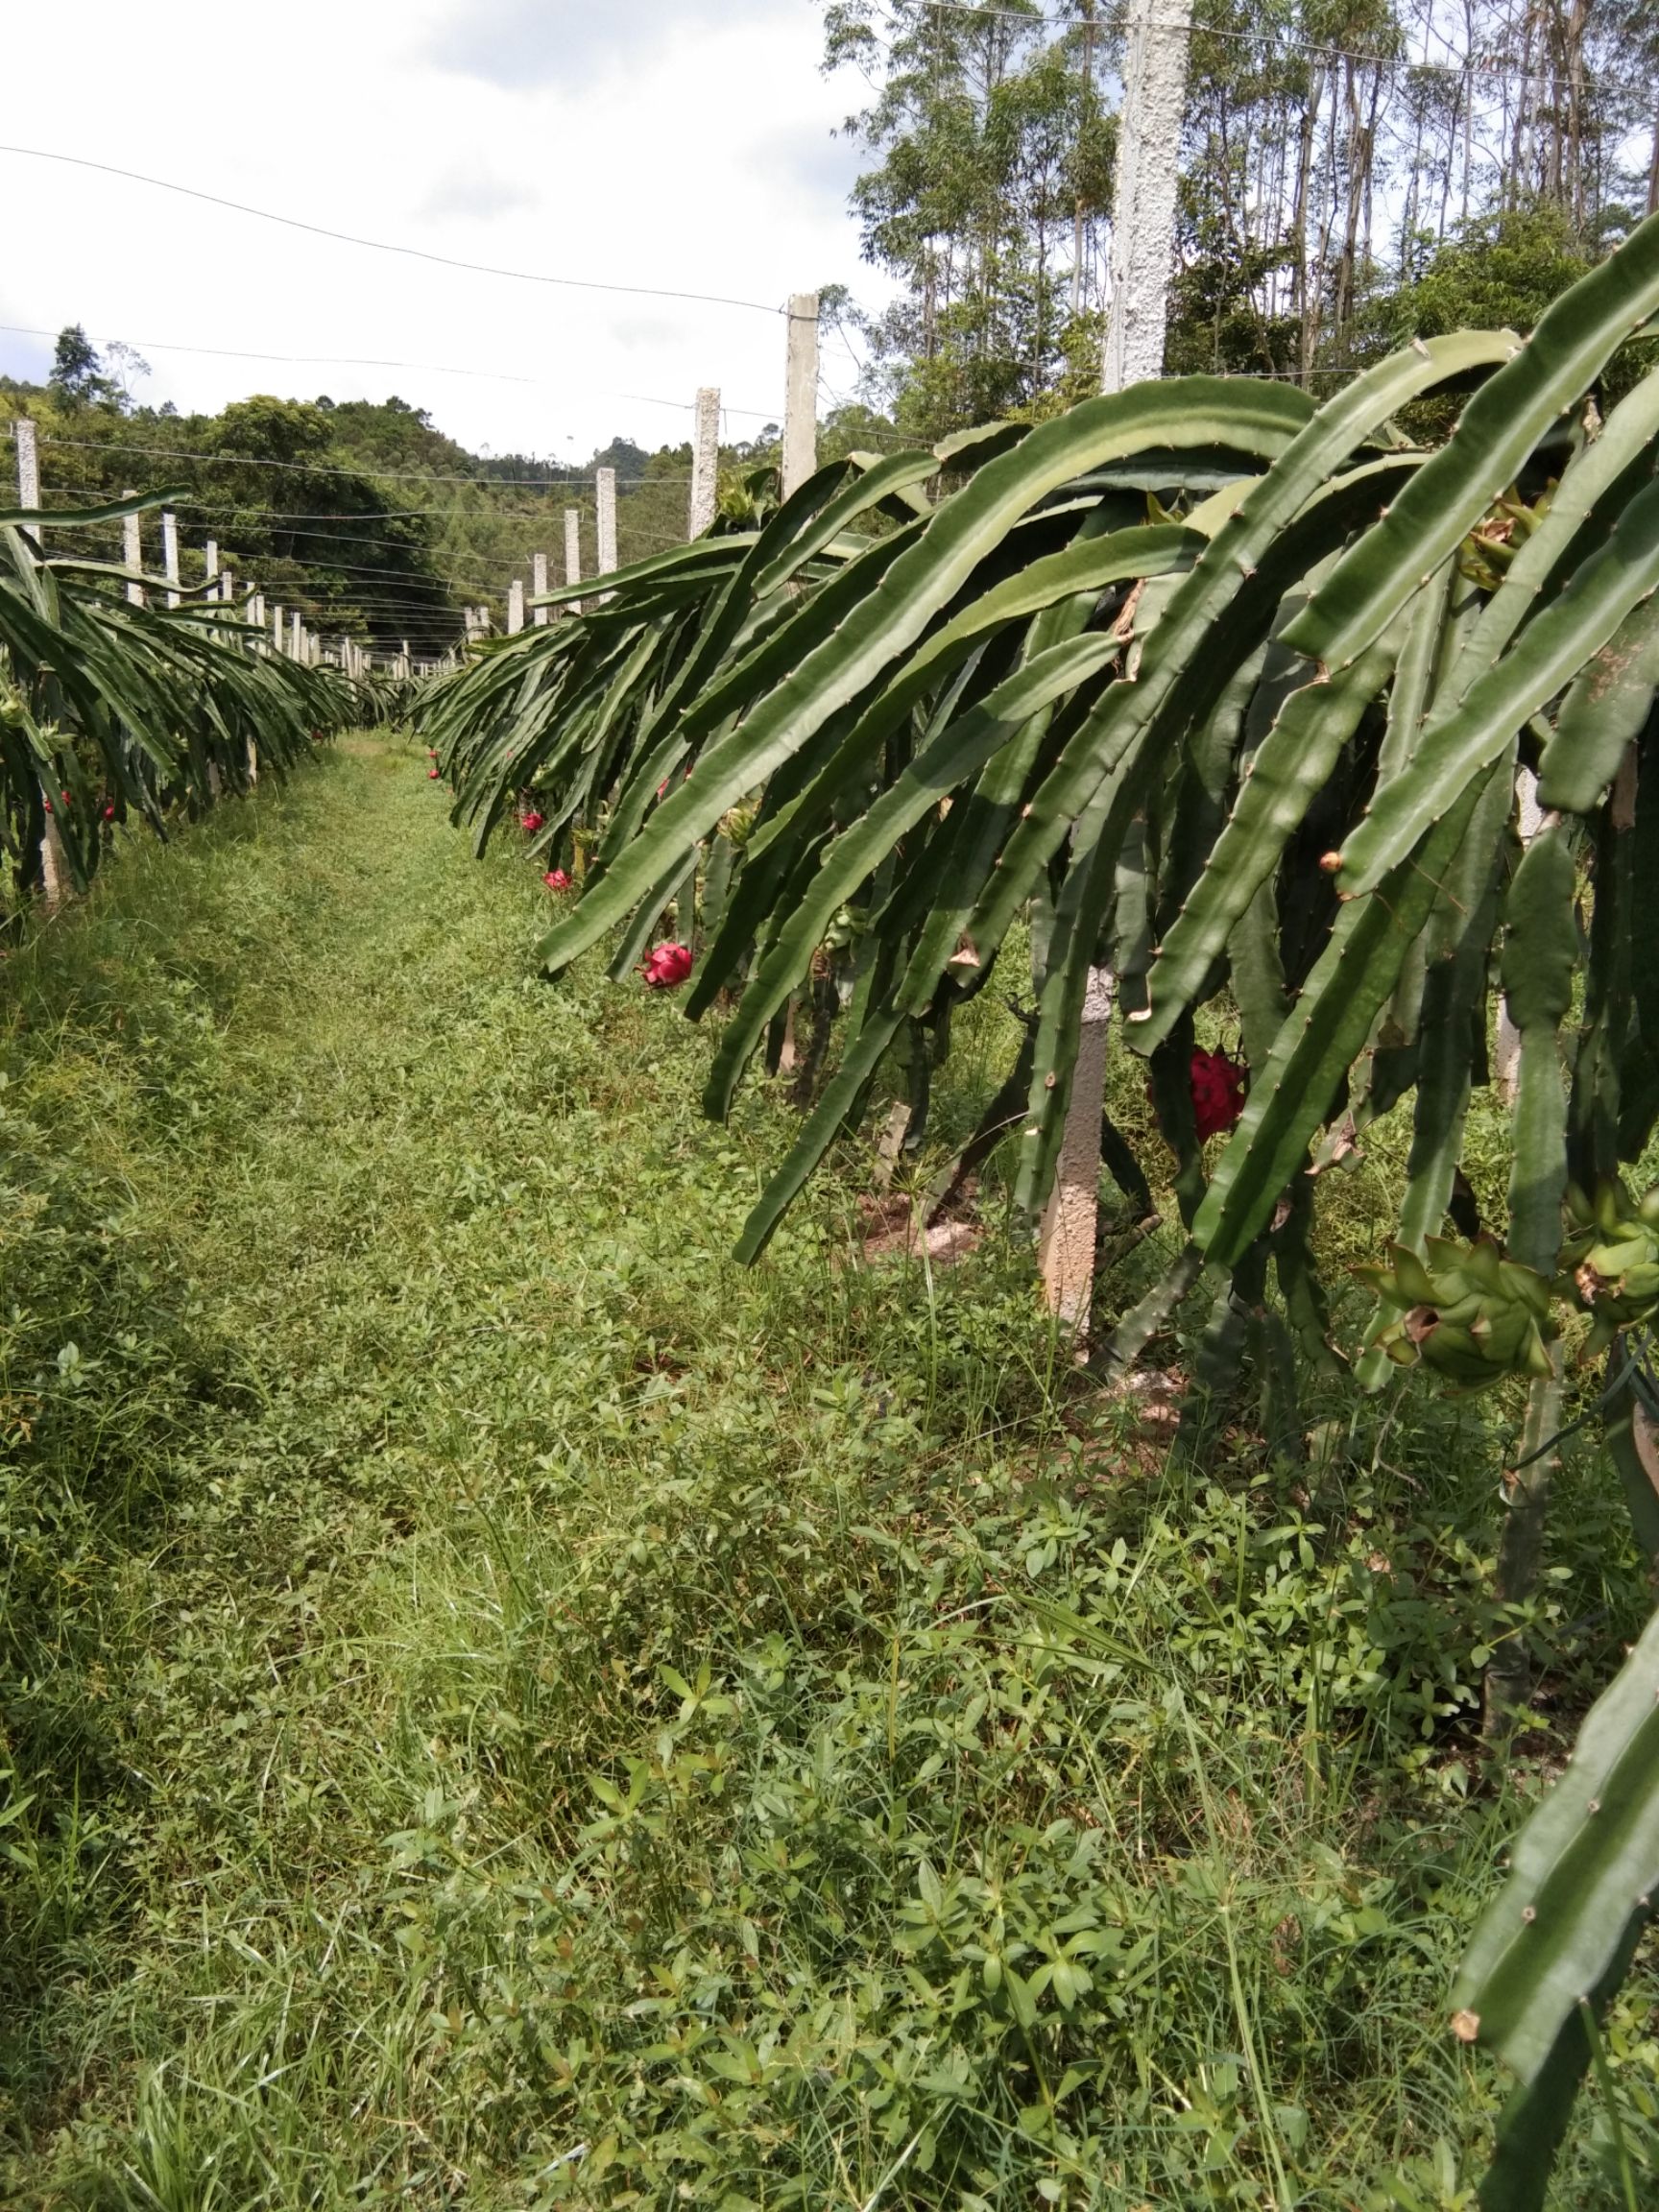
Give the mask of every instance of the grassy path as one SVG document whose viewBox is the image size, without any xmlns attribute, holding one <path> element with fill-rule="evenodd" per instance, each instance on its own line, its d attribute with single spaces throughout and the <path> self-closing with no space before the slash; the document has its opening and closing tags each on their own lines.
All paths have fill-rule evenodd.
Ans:
<svg viewBox="0 0 1659 2212">
<path fill-rule="evenodd" d="M 1413 1749 L 1481 1630 L 1472 1575 L 1437 1608 L 1411 1599 L 1410 1563 L 1454 1558 L 1460 1537 L 1367 1475 L 1332 1503 L 1172 1476 L 1118 1480 L 1112 1430 L 1057 1427 L 1041 1386 L 1046 1349 L 1018 1275 L 989 1258 L 946 1286 L 832 1266 L 821 1209 L 748 1277 L 723 1259 L 783 1119 L 764 1097 L 720 1133 L 691 1112 L 706 1046 L 665 1006 L 595 974 L 549 991 L 526 957 L 545 909 L 519 861 L 472 862 L 408 753 L 365 739 L 296 785 L 113 871 L 88 911 L 12 961 L 5 1037 L 0 1692 L 4 1944 L 0 2198 L 31 2206 L 707 2205 L 1352 2203 L 1392 2176 L 1425 2207 L 1491 2103 L 1441 2034 L 1443 1979 L 1480 1879 L 1482 1841 Z M 1107 1655 L 1057 1661 L 1013 1592 L 1113 1623 Z"/>
</svg>

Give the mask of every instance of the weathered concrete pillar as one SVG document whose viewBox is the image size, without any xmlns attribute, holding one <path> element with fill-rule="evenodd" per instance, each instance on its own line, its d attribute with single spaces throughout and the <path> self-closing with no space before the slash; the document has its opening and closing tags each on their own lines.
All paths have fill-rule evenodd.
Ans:
<svg viewBox="0 0 1659 2212">
<path fill-rule="evenodd" d="M 566 507 L 565 511 L 565 560 L 566 584 L 572 586 L 582 581 L 580 530 L 580 511 L 574 507 Z M 571 613 L 581 613 L 581 601 L 572 601 L 569 606 Z"/>
<path fill-rule="evenodd" d="M 1494 1086 L 1502 1102 L 1507 1107 L 1514 1106 L 1518 1086 L 1521 1042 L 1519 1030 L 1510 1019 L 1506 998 L 1500 1001 L 1493 1072 Z M 1543 816 L 1538 798 L 1537 779 L 1534 773 L 1523 766 L 1516 773 L 1516 827 L 1523 852 L 1530 845 L 1542 826 Z"/>
<path fill-rule="evenodd" d="M 539 598 L 544 596 L 549 589 L 548 558 L 544 552 L 538 552 L 533 555 L 532 571 L 532 597 Z M 549 609 L 538 604 L 532 611 L 533 626 L 546 626 L 549 618 Z"/>
<path fill-rule="evenodd" d="M 1081 1034 L 1055 1180 L 1042 1225 L 1040 1260 L 1046 1303 L 1064 1328 L 1079 1340 L 1087 1338 L 1091 1313 L 1100 1164 L 1099 1146 L 1114 981 L 1111 971 L 1097 967 L 1090 972 L 1084 998 Z"/>
<path fill-rule="evenodd" d="M 1101 388 L 1110 394 L 1163 373 L 1167 297 L 1173 270 L 1180 143 L 1185 101 L 1192 0 L 1131 0 L 1112 223 L 1111 286 Z"/>
<path fill-rule="evenodd" d="M 19 418 L 12 424 L 16 460 L 18 508 L 38 513 L 41 501 L 36 427 L 31 419 Z M 46 811 L 40 848 L 41 887 L 44 904 L 50 912 L 59 905 L 69 888 L 70 877 L 59 827 L 53 811 Z M 56 795 L 49 791 L 43 794 L 49 803 Z"/>
<path fill-rule="evenodd" d="M 130 573 L 131 579 L 125 587 L 126 598 L 132 605 L 142 606 L 146 603 L 142 581 L 142 541 L 140 517 L 134 514 L 123 517 L 123 565 Z M 136 491 L 129 487 L 123 493 L 124 498 L 136 497 Z"/>
<path fill-rule="evenodd" d="M 791 295 L 788 304 L 785 400 L 781 454 L 781 493 L 785 499 L 815 471 L 817 461 L 816 444 L 818 370 L 818 293 Z"/>
<path fill-rule="evenodd" d="M 616 543 L 616 482 L 614 469 L 602 468 L 597 470 L 595 480 L 596 507 L 597 574 L 604 575 L 613 573 L 618 565 Z"/>
<path fill-rule="evenodd" d="M 1111 297 L 1101 386 L 1109 394 L 1163 373 L 1166 301 L 1173 266 L 1180 132 L 1185 97 L 1191 0 L 1160 0 L 1162 11 L 1154 21 L 1152 0 L 1131 0 L 1124 97 L 1115 189 Z M 1100 1165 L 1100 1132 L 1115 978 L 1108 968 L 1089 971 L 1081 1015 L 1079 1045 L 1053 1189 L 1045 1214 L 1039 1250 L 1048 1308 L 1081 1345 L 1087 1338 L 1091 1314 Z"/>
<path fill-rule="evenodd" d="M 164 510 L 160 517 L 163 557 L 163 572 L 167 580 L 166 602 L 169 609 L 178 609 L 180 599 L 178 527 L 176 514 Z"/>
<path fill-rule="evenodd" d="M 695 539 L 711 527 L 716 512 L 720 398 L 719 388 L 699 388 L 695 401 L 692 445 L 692 467 L 688 517 L 688 538 Z"/>
<path fill-rule="evenodd" d="M 41 497 L 36 426 L 31 418 L 16 418 L 12 425 L 16 458 L 17 502 L 20 509 L 39 512 Z"/>
</svg>

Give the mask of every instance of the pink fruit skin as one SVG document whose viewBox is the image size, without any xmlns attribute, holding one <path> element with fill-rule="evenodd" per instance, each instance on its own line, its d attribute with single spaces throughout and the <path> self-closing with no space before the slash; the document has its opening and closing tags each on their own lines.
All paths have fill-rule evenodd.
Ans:
<svg viewBox="0 0 1659 2212">
<path fill-rule="evenodd" d="M 693 957 L 688 948 L 682 944 L 664 943 L 654 948 L 638 971 L 649 988 L 676 988 L 689 978 L 693 968 Z"/>
</svg>

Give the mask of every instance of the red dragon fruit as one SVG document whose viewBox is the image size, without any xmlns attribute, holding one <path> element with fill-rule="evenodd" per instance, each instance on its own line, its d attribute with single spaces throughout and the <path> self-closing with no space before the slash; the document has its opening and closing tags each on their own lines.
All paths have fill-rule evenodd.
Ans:
<svg viewBox="0 0 1659 2212">
<path fill-rule="evenodd" d="M 693 957 L 687 946 L 676 943 L 662 943 L 653 949 L 638 971 L 647 986 L 656 989 L 672 989 L 681 985 L 692 974 Z"/>
<path fill-rule="evenodd" d="M 1244 1111 L 1246 1079 L 1246 1069 L 1221 1051 L 1193 1050 L 1190 1065 L 1190 1084 L 1197 1134 L 1201 1142 L 1234 1127 Z"/>
<path fill-rule="evenodd" d="M 573 879 L 567 872 L 562 868 L 555 868 L 548 871 L 543 875 L 542 881 L 549 890 L 556 893 L 564 893 L 573 888 Z"/>
</svg>

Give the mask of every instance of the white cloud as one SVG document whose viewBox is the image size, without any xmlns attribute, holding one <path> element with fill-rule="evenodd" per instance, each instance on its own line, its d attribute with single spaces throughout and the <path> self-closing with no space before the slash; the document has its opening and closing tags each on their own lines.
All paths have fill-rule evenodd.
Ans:
<svg viewBox="0 0 1659 2212">
<path fill-rule="evenodd" d="M 829 135 L 844 115 L 848 92 L 819 76 L 821 15 L 810 0 L 571 0 L 564 7 L 431 0 L 292 0 L 278 19 L 229 9 L 207 39 L 163 41 L 125 0 L 82 0 L 76 69 L 60 69 L 60 27 L 50 10 L 21 11 L 7 29 L 9 81 L 33 84 L 28 143 L 156 176 L 320 226 L 501 268 L 755 301 L 759 310 L 508 280 L 364 250 L 84 170 L 0 155 L 0 189 L 12 213 L 0 283 L 0 323 L 49 330 L 79 320 L 97 342 L 128 338 L 154 363 L 144 398 L 207 409 L 253 390 L 380 398 L 395 391 L 470 445 L 571 456 L 624 433 L 649 447 L 684 436 L 695 387 L 719 383 L 738 434 L 781 408 L 784 328 L 774 309 L 790 291 L 827 280 L 873 291 L 843 205 L 849 153 Z M 0 370 L 39 375 L 51 341 L 0 332 Z M 215 358 L 170 346 L 320 358 L 291 364 Z M 428 367 L 350 368 L 353 356 Z"/>
<path fill-rule="evenodd" d="M 436 31 L 429 50 L 441 65 L 511 90 L 585 84 L 608 74 L 661 62 L 668 46 L 679 43 L 685 35 L 751 20 L 778 11 L 779 0 L 607 0 L 600 6 L 589 0 L 460 0 Z"/>
<path fill-rule="evenodd" d="M 482 221 L 537 204 L 537 197 L 528 184 L 502 178 L 484 168 L 463 169 L 454 168 L 436 180 L 418 210 L 422 218 L 439 221 L 455 218 Z"/>
</svg>

